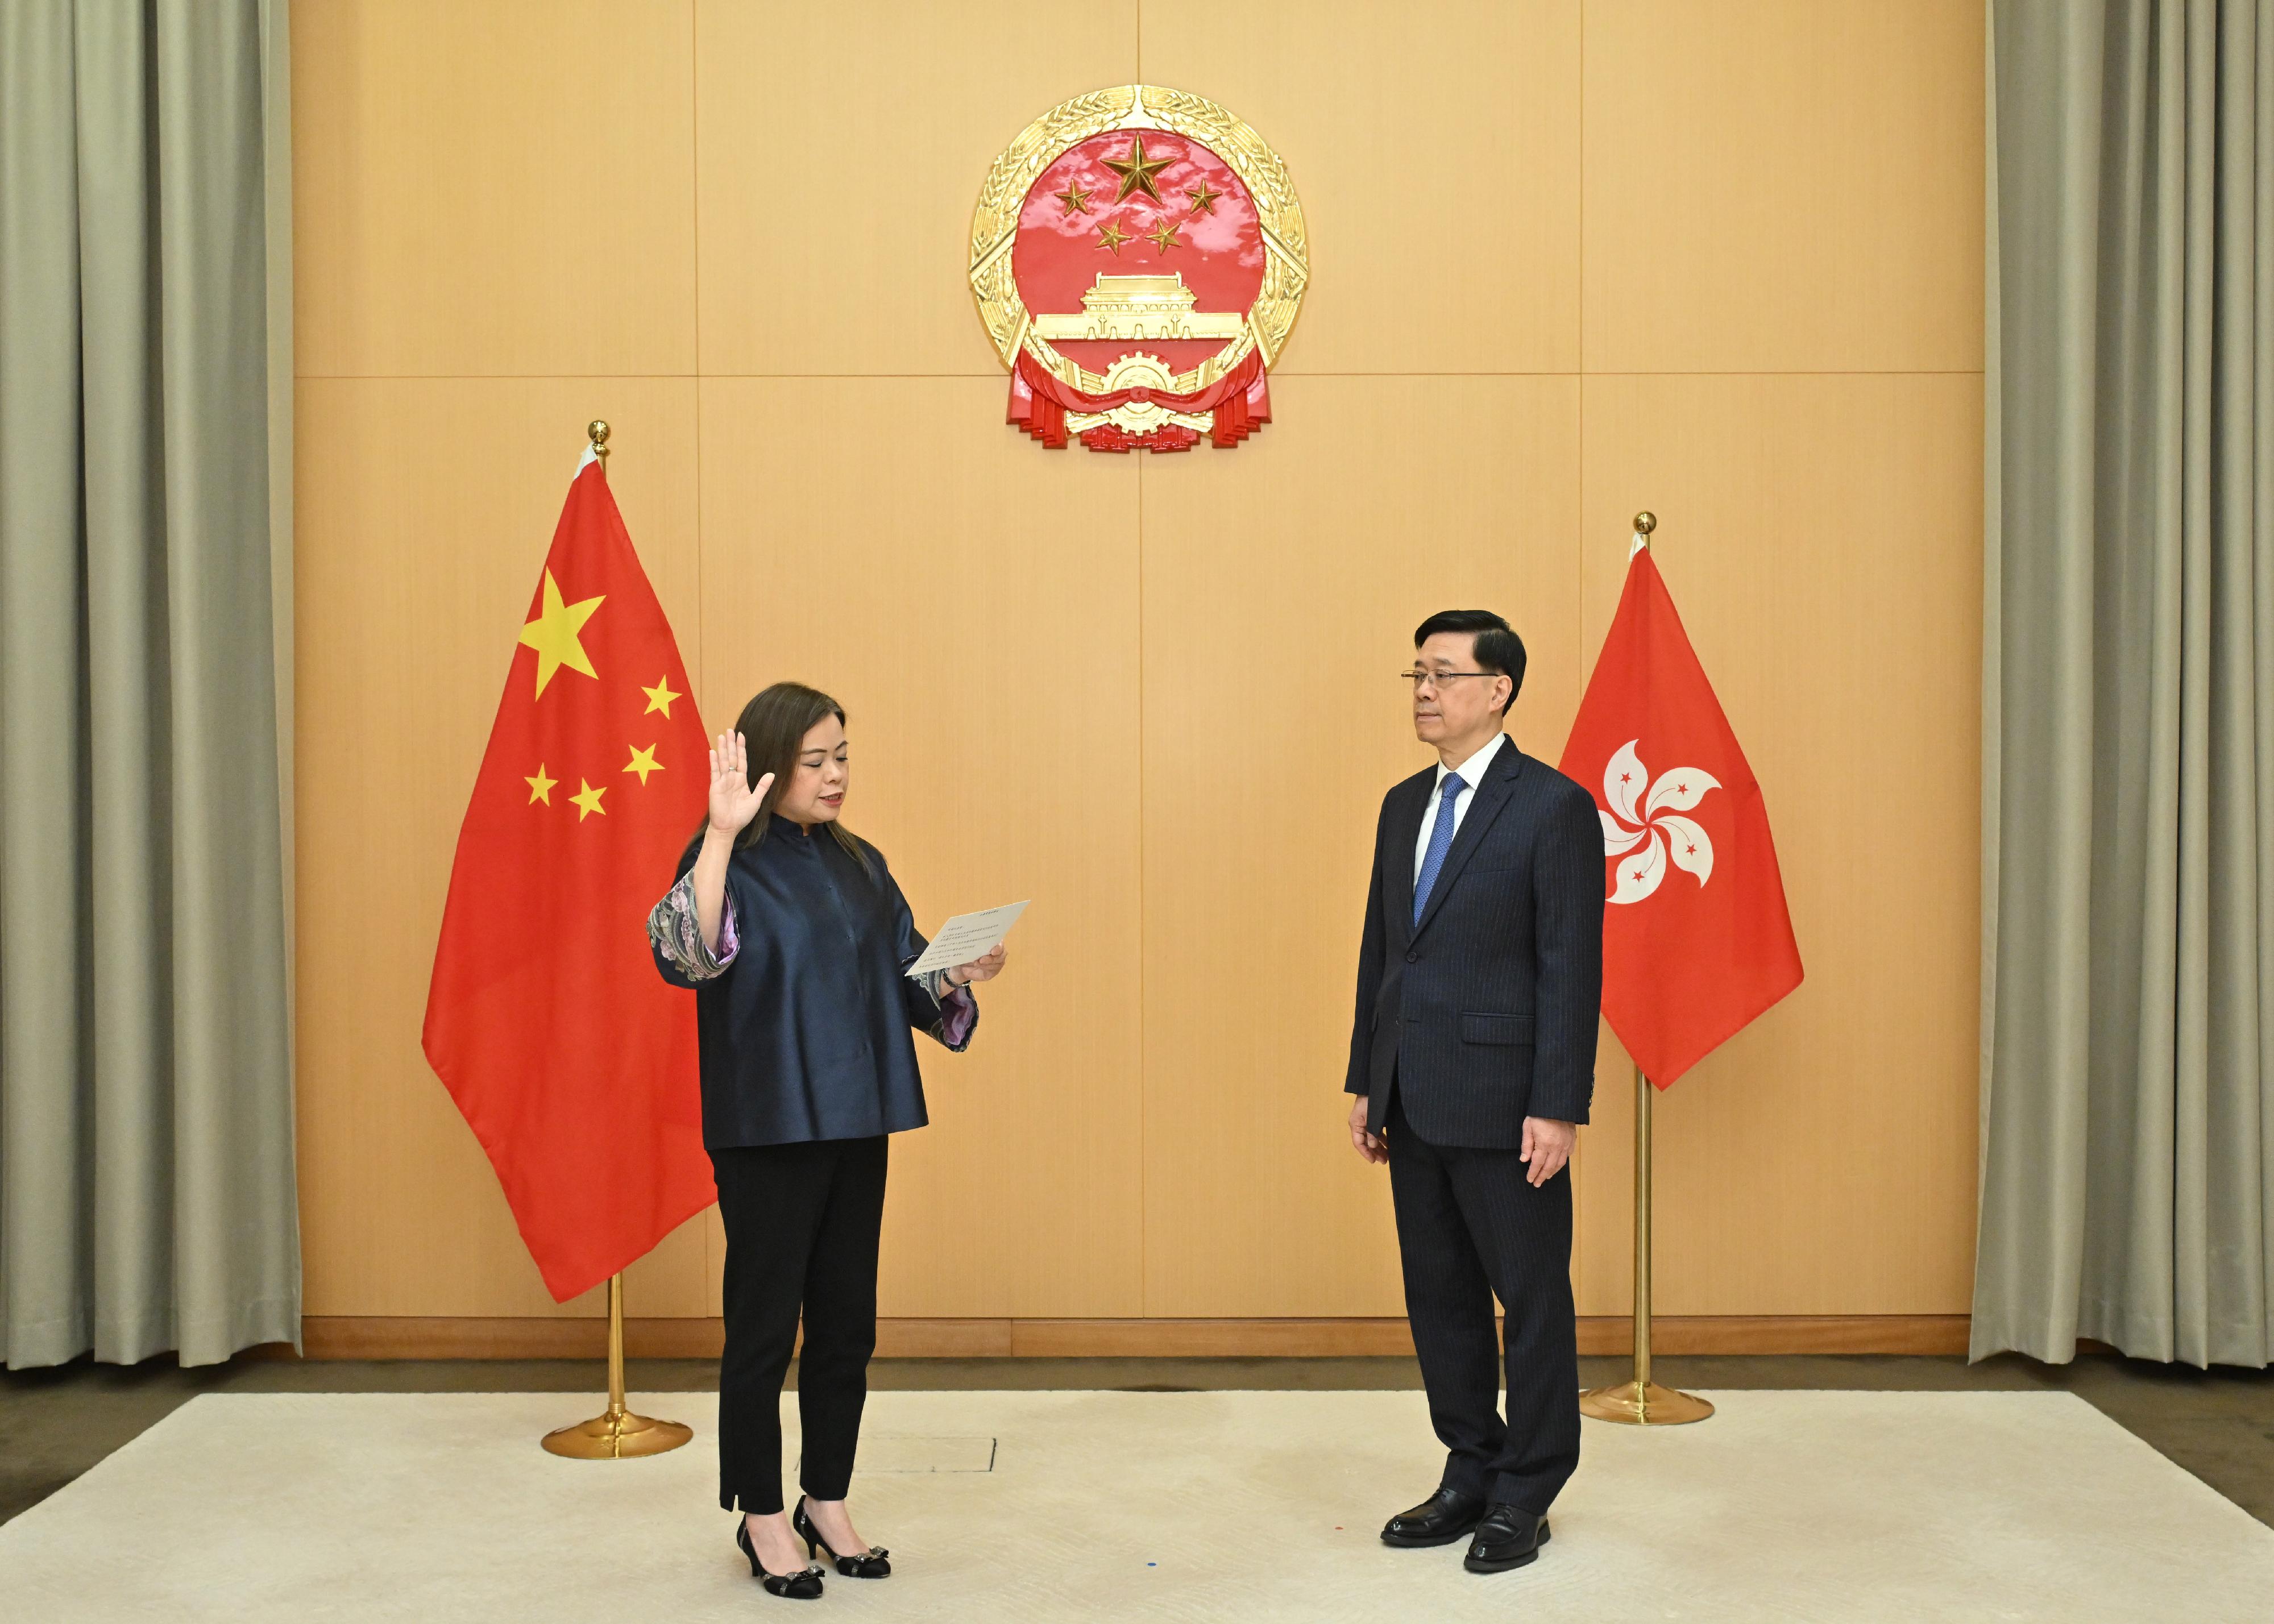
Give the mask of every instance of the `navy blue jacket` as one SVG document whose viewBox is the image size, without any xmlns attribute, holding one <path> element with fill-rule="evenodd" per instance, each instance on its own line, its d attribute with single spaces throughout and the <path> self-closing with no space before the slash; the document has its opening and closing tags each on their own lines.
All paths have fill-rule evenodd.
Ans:
<svg viewBox="0 0 2274 1624">
<path fill-rule="evenodd" d="M 694 981 L 655 948 L 655 962 L 666 982 L 696 989 L 704 1143 L 717 1148 L 869 1137 L 922 1127 L 929 1121 L 911 1032 L 945 1033 L 944 1011 L 929 992 L 900 973 L 927 945 L 881 854 L 868 846 L 873 876 L 823 827 L 808 836 L 794 822 L 774 816 L 764 838 L 734 852 L 726 877 L 739 941 L 735 957 L 716 977 Z M 694 866 L 692 846 L 679 865 L 682 876 Z"/>
<path fill-rule="evenodd" d="M 1382 802 L 1361 944 L 1346 1092 L 1369 1094 L 1369 1124 L 1378 1133 L 1386 1120 L 1393 1080 L 1408 1124 L 1427 1143 L 1452 1147 L 1518 1148 L 1526 1116 L 1585 1124 L 1591 1101 L 1600 1014 L 1605 874 L 1600 819 L 1590 793 L 1543 762 L 1521 754 L 1511 738 L 1499 748 L 1467 807 L 1419 921 L 1414 921 L 1415 846 L 1437 781 L 1434 767 L 1392 787 Z"/>
</svg>

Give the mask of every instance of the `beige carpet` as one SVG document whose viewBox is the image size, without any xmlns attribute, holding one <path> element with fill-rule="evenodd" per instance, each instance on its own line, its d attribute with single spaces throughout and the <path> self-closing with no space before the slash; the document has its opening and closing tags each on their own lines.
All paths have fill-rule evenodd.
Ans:
<svg viewBox="0 0 2274 1624">
<path fill-rule="evenodd" d="M 892 1548 L 900 1573 L 877 1584 L 832 1579 L 820 1604 L 785 1604 L 757 1591 L 715 1502 L 710 1395 L 658 1395 L 638 1406 L 695 1425 L 694 1446 L 647 1462 L 584 1464 L 546 1456 L 536 1439 L 588 1407 L 561 1395 L 203 1395 L 0 1532 L 0 1619 L 17 1624 L 119 1620 L 607 1621 L 857 1617 L 1050 1624 L 1068 1620 L 1853 1620 L 2274 1619 L 2274 1533 L 2076 1399 L 2065 1395 L 1731 1392 L 1708 1423 L 1650 1433 L 1588 1423 L 1583 1466 L 1554 1515 L 1555 1540 L 1532 1568 L 1486 1578 L 1463 1573 L 1459 1549 L 1390 1551 L 1374 1538 L 1382 1517 L 1434 1487 L 1439 1461 L 1418 1393 L 916 1393 L 873 1396 L 854 1504 L 865 1532 Z"/>
</svg>

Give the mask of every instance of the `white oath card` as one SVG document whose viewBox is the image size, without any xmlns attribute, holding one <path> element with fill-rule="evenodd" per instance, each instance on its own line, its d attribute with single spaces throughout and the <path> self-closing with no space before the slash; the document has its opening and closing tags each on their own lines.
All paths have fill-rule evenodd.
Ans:
<svg viewBox="0 0 2274 1624">
<path fill-rule="evenodd" d="M 955 916 L 945 921 L 923 953 L 903 973 L 911 979 L 975 961 L 1000 944 L 1029 902 L 1022 901 L 983 911 Z"/>
</svg>

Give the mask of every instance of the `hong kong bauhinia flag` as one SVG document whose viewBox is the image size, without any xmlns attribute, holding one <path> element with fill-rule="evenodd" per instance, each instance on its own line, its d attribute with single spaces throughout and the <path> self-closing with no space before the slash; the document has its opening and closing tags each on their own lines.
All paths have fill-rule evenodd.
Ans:
<svg viewBox="0 0 2274 1624">
<path fill-rule="evenodd" d="M 1623 594 L 1559 766 L 1565 774 L 1597 791 L 1607 863 L 1602 1011 L 1645 1075 L 1662 1089 L 1799 984 L 1803 974 L 1761 791 L 1688 638 L 1647 547 L 1632 555 Z"/>
<path fill-rule="evenodd" d="M 424 1025 L 424 1050 L 489 1156 L 531 1255 L 554 1298 L 564 1301 L 616 1273 L 716 1198 L 701 1132 L 693 1000 L 656 975 L 644 929 L 645 914 L 670 885 L 677 856 L 706 810 L 706 741 L 671 630 L 635 553 L 599 461 L 589 454 L 573 481 L 527 613 L 456 848 Z"/>
</svg>

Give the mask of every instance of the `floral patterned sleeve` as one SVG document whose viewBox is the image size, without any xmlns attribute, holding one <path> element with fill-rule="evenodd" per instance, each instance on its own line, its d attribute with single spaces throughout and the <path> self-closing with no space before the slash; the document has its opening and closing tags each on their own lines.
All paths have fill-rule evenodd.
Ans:
<svg viewBox="0 0 2274 1624">
<path fill-rule="evenodd" d="M 953 1052 L 961 1052 L 967 1049 L 978 1012 L 975 996 L 968 989 L 953 982 L 945 970 L 928 973 L 922 979 L 924 988 L 940 1009 L 942 1019 L 931 1034 Z"/>
<path fill-rule="evenodd" d="M 690 874 L 682 876 L 651 910 L 648 921 L 648 934 L 658 952 L 688 981 L 698 982 L 717 978 L 734 961 L 740 948 L 734 903 L 730 892 L 723 898 L 719 950 L 714 953 L 704 939 Z"/>
</svg>

